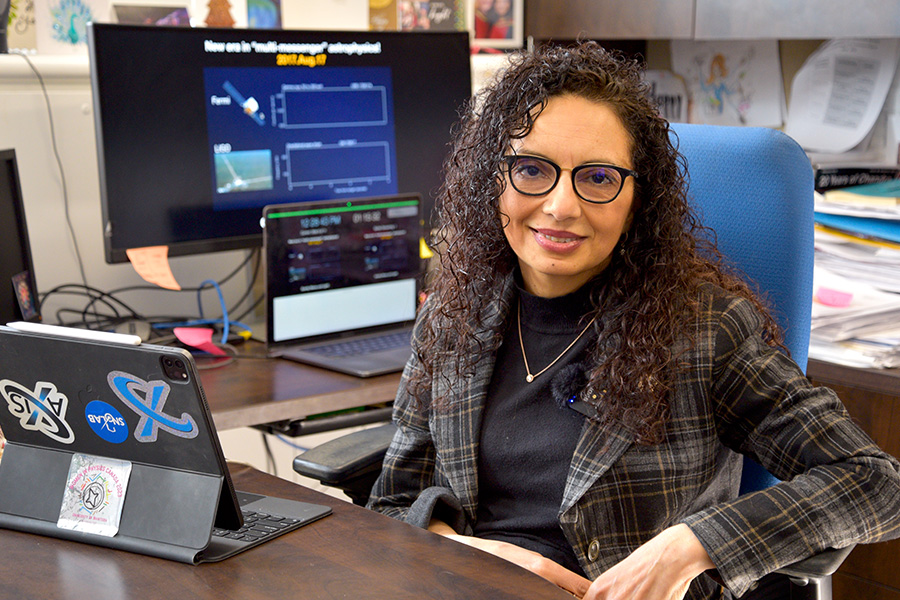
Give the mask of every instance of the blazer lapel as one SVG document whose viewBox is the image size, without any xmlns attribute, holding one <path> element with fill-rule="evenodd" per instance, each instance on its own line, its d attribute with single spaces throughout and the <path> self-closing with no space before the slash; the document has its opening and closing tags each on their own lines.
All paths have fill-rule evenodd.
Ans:
<svg viewBox="0 0 900 600">
<path fill-rule="evenodd" d="M 587 418 L 570 465 L 560 513 L 564 512 L 573 506 L 581 497 L 619 458 L 633 444 L 633 436 L 614 423 L 599 424 Z"/>
</svg>

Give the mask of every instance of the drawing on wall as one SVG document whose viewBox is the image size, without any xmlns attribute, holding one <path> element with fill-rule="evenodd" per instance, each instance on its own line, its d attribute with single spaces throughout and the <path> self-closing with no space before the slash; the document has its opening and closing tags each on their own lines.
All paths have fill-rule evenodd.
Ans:
<svg viewBox="0 0 900 600">
<path fill-rule="evenodd" d="M 230 11 L 233 5 L 226 0 L 209 0 L 207 5 L 209 10 L 205 22 L 208 27 L 215 27 L 230 28 L 235 26 L 236 22 L 232 16 Z"/>
<path fill-rule="evenodd" d="M 89 21 L 109 21 L 110 0 L 51 0 L 47 2 L 37 2 L 35 20 L 37 29 L 36 34 L 37 49 L 42 54 L 66 54 L 87 53 L 86 26 Z"/>
<path fill-rule="evenodd" d="M 689 96 L 689 122 L 724 125 L 782 126 L 783 89 L 776 41 L 750 42 L 696 42 L 679 40 L 672 42 L 672 58 L 673 70 L 684 78 L 687 83 Z"/>
<path fill-rule="evenodd" d="M 90 7 L 82 0 L 62 0 L 55 4 L 51 3 L 50 9 L 52 21 L 53 37 L 56 41 L 75 45 L 81 43 L 86 43 L 86 24 L 94 19 Z"/>
<path fill-rule="evenodd" d="M 8 44 L 9 48 L 29 49 L 36 49 L 35 20 L 35 9 L 33 0 L 12 0 L 10 10 L 10 21 L 8 25 Z"/>
</svg>

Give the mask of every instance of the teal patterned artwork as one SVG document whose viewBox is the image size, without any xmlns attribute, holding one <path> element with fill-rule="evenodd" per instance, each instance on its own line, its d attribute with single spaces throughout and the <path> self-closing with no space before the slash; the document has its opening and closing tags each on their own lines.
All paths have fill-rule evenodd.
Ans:
<svg viewBox="0 0 900 600">
<path fill-rule="evenodd" d="M 53 37 L 57 41 L 73 45 L 86 44 L 86 24 L 93 19 L 91 8 L 82 0 L 60 0 L 60 2 L 50 6 L 50 13 L 52 21 Z"/>
</svg>

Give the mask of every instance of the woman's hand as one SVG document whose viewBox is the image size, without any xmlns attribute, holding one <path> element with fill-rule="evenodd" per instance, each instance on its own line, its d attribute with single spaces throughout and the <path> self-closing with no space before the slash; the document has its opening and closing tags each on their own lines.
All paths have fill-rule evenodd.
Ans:
<svg viewBox="0 0 900 600">
<path fill-rule="evenodd" d="M 707 553 L 696 537 L 686 525 L 679 524 L 664 531 L 637 549 L 629 556 L 599 576 L 592 584 L 584 596 L 585 600 L 679 600 L 683 599 L 692 580 L 704 571 L 715 567 Z"/>
<path fill-rule="evenodd" d="M 438 533 L 448 538 L 482 550 L 504 559 L 528 570 L 548 580 L 579 598 L 583 597 L 591 584 L 589 580 L 563 567 L 557 563 L 537 553 L 506 542 L 484 539 L 456 534 L 454 530 L 443 522 L 433 520 L 428 527 L 429 531 Z"/>
</svg>

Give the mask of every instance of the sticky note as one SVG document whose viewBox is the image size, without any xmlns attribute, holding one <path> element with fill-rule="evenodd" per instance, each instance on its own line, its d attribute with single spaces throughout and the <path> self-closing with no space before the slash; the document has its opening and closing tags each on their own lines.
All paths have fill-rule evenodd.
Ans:
<svg viewBox="0 0 900 600">
<path fill-rule="evenodd" d="M 168 246 L 153 246 L 153 247 L 135 248 L 126 250 L 126 254 L 136 272 L 146 281 L 166 289 L 182 290 L 172 273 L 168 260 Z"/>
<path fill-rule="evenodd" d="M 227 353 L 211 341 L 215 330 L 209 328 L 193 327 L 176 327 L 173 331 L 178 340 L 187 345 L 209 353 L 215 355 L 225 356 Z"/>
<path fill-rule="evenodd" d="M 842 308 L 848 307 L 852 300 L 852 293 L 846 292 L 825 287 L 819 287 L 816 292 L 815 297 L 816 301 L 823 305 L 828 306 Z"/>
</svg>

